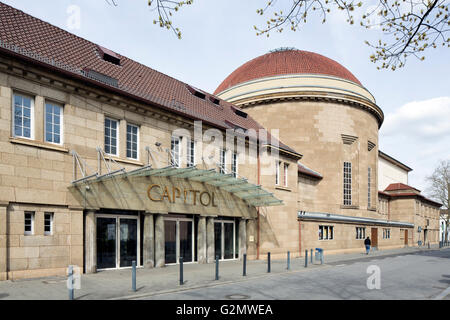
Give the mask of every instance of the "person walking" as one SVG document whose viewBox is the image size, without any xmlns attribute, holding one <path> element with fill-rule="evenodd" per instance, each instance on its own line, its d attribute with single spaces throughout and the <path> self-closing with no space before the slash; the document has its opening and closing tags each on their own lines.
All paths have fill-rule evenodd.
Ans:
<svg viewBox="0 0 450 320">
<path fill-rule="evenodd" d="M 370 238 L 368 237 L 367 237 L 364 242 L 366 250 L 366 254 L 368 255 L 370 250 L 371 242 Z"/>
</svg>

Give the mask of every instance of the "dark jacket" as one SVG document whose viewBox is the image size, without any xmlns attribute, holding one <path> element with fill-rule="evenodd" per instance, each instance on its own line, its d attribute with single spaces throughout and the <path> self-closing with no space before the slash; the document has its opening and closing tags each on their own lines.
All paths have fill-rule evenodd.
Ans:
<svg viewBox="0 0 450 320">
<path fill-rule="evenodd" d="M 371 245 L 371 240 L 367 238 L 366 238 L 364 242 L 365 245 Z"/>
</svg>

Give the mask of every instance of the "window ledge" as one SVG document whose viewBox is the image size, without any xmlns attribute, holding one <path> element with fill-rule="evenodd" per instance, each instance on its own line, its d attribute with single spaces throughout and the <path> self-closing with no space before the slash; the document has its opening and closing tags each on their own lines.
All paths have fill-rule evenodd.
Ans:
<svg viewBox="0 0 450 320">
<path fill-rule="evenodd" d="M 286 187 L 277 185 L 276 184 L 275 189 L 280 190 L 291 192 L 292 190 L 293 189 Z"/>
<path fill-rule="evenodd" d="M 372 207 L 368 207 L 370 208 L 367 208 L 367 210 L 372 211 L 376 211 L 376 208 Z"/>
<path fill-rule="evenodd" d="M 355 205 L 341 205 L 340 208 L 343 209 L 359 209 L 359 206 Z"/>
<path fill-rule="evenodd" d="M 36 147 L 44 149 L 62 152 L 68 153 L 69 151 L 68 149 L 62 146 L 55 145 L 38 141 L 15 137 L 10 137 L 9 140 L 11 143 L 24 145 Z"/>
</svg>

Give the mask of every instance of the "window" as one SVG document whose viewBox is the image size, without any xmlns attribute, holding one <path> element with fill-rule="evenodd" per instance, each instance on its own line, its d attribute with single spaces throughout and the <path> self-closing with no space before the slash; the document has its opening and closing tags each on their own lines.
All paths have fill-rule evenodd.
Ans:
<svg viewBox="0 0 450 320">
<path fill-rule="evenodd" d="M 171 150 L 170 161 L 170 165 L 176 167 L 180 167 L 180 138 L 178 137 L 172 137 L 171 140 Z"/>
<path fill-rule="evenodd" d="M 288 185 L 288 166 L 290 166 L 286 163 L 284 163 L 284 186 L 287 187 Z"/>
<path fill-rule="evenodd" d="M 365 239 L 365 227 L 356 227 L 356 239 Z"/>
<path fill-rule="evenodd" d="M 34 102 L 32 98 L 24 95 L 16 94 L 16 92 L 13 96 L 13 106 L 14 110 L 13 127 L 14 132 L 13 133 L 14 137 L 19 137 L 32 139 L 34 138 L 33 134 L 33 112 Z"/>
<path fill-rule="evenodd" d="M 34 232 L 34 212 L 32 212 L 26 211 L 24 217 L 24 234 L 27 235 L 32 235 Z"/>
<path fill-rule="evenodd" d="M 368 208 L 372 207 L 371 206 L 371 169 L 369 166 L 368 171 Z"/>
<path fill-rule="evenodd" d="M 138 157 L 138 143 L 139 127 L 135 125 L 129 124 L 127 124 L 127 131 L 126 150 L 127 158 L 136 159 L 137 161 Z"/>
<path fill-rule="evenodd" d="M 334 227 L 332 226 L 319 226 L 319 240 L 332 240 L 334 235 Z"/>
<path fill-rule="evenodd" d="M 279 185 L 280 183 L 280 166 L 281 162 L 280 161 L 276 161 L 276 185 Z"/>
<path fill-rule="evenodd" d="M 344 162 L 344 189 L 343 187 L 344 195 L 344 205 L 351 205 L 352 203 L 352 174 L 351 163 L 349 162 Z"/>
<path fill-rule="evenodd" d="M 390 229 L 383 229 L 383 239 L 390 239 Z"/>
<path fill-rule="evenodd" d="M 188 140 L 187 145 L 187 151 L 188 149 L 187 156 L 187 167 L 192 167 L 196 165 L 195 160 L 195 141 L 193 140 Z"/>
<path fill-rule="evenodd" d="M 52 235 L 53 233 L 53 215 L 55 214 L 48 212 L 47 211 L 44 215 L 44 235 Z"/>
<path fill-rule="evenodd" d="M 220 173 L 225 174 L 226 174 L 226 150 L 224 149 L 220 149 L 220 160 L 219 165 L 220 169 Z"/>
<path fill-rule="evenodd" d="M 63 110 L 62 106 L 50 102 L 46 102 L 45 107 L 45 141 L 50 143 L 61 144 L 62 142 L 62 132 L 61 128 L 63 123 L 62 118 L 63 114 L 62 110 Z"/>
<path fill-rule="evenodd" d="M 107 118 L 105 118 L 105 152 L 108 154 L 114 155 L 118 155 L 118 121 Z"/>
<path fill-rule="evenodd" d="M 237 178 L 238 176 L 238 155 L 237 153 L 233 153 L 232 158 L 232 165 L 231 169 L 233 176 L 233 177 Z"/>
</svg>

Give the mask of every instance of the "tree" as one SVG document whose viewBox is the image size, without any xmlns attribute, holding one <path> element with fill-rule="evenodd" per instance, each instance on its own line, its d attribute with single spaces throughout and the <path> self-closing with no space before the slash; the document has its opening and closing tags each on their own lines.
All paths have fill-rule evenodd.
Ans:
<svg viewBox="0 0 450 320">
<path fill-rule="evenodd" d="M 333 11 L 341 11 L 345 13 L 346 21 L 350 24 L 355 24 L 355 19 L 359 18 L 358 23 L 365 28 L 377 28 L 381 31 L 383 39 L 374 43 L 364 42 L 374 50 L 369 60 L 377 64 L 378 69 L 389 68 L 393 70 L 404 66 L 409 56 L 414 56 L 421 60 L 425 59 L 424 51 L 439 46 L 450 47 L 450 41 L 449 0 L 376 0 L 376 5 L 365 4 L 358 0 L 264 0 L 267 1 L 265 7 L 256 10 L 256 14 L 268 17 L 267 24 L 263 27 L 254 26 L 257 35 L 264 35 L 269 36 L 271 32 L 282 32 L 286 27 L 293 31 L 297 31 L 302 25 L 306 23 L 310 16 L 318 18 L 325 24 L 328 15 Z M 173 26 L 172 19 L 174 12 L 178 12 L 181 7 L 193 4 L 193 0 L 183 1 L 161 0 L 148 0 L 148 5 L 156 14 L 157 18 L 152 23 L 173 31 L 177 37 L 181 39 L 181 32 L 179 28 Z"/>
<path fill-rule="evenodd" d="M 448 229 L 450 225 L 450 216 L 449 212 L 450 204 L 450 200 L 449 196 L 450 190 L 450 160 L 446 160 L 440 162 L 434 171 L 432 175 L 426 178 L 430 186 L 428 190 L 428 194 L 434 199 L 440 202 L 447 211 L 446 218 L 444 214 L 440 216 L 444 219 L 446 219 L 445 228 L 445 241 L 448 241 Z"/>
</svg>

